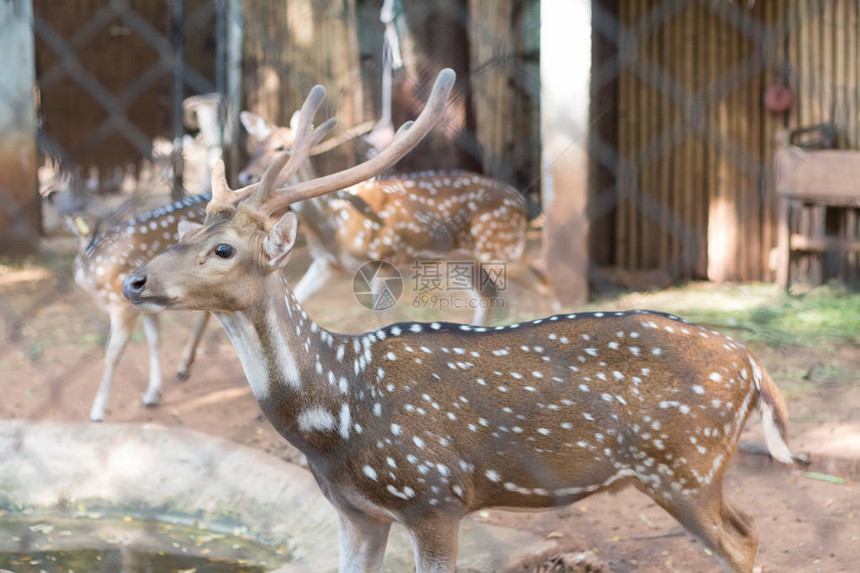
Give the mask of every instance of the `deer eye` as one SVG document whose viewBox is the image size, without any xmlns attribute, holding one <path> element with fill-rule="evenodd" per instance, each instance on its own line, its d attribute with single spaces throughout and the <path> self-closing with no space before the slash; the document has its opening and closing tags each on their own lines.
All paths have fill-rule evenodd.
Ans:
<svg viewBox="0 0 860 573">
<path fill-rule="evenodd" d="M 279 152 L 284 151 L 285 148 L 284 145 L 280 145 L 275 148 L 275 151 Z"/>
<path fill-rule="evenodd" d="M 234 249 L 231 245 L 225 244 L 220 244 L 215 247 L 214 252 L 217 257 L 224 259 L 229 259 L 234 253 Z"/>
</svg>

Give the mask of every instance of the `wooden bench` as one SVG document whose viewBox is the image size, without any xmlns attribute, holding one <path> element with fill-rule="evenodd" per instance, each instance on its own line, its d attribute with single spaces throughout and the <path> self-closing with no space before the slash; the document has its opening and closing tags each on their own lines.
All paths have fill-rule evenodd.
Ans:
<svg viewBox="0 0 860 573">
<path fill-rule="evenodd" d="M 795 146 L 784 146 L 777 150 L 774 163 L 776 188 L 779 203 L 778 210 L 778 255 L 777 282 L 783 289 L 788 289 L 790 282 L 790 267 L 793 253 L 803 253 L 821 254 L 825 252 L 848 253 L 860 253 L 860 238 L 857 233 L 857 214 L 855 209 L 860 206 L 860 152 L 841 150 L 808 150 Z M 827 235 L 825 229 L 826 211 L 828 207 L 852 208 L 846 213 L 846 231 L 840 236 Z M 812 208 L 812 220 L 805 232 L 799 232 L 793 228 L 793 218 L 804 208 Z"/>
</svg>

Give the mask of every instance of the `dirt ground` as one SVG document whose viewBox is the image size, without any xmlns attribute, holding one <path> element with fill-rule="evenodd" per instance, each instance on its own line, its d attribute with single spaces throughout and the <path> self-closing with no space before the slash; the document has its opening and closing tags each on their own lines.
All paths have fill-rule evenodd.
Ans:
<svg viewBox="0 0 860 573">
<path fill-rule="evenodd" d="M 768 367 L 789 401 L 793 449 L 812 454 L 811 467 L 787 467 L 760 456 L 739 453 L 730 469 L 725 486 L 727 497 L 757 519 L 760 542 L 757 565 L 764 572 L 844 572 L 860 570 L 860 499 L 855 483 L 860 475 L 860 351 L 845 346 L 825 355 L 806 347 L 754 348 L 755 352 Z M 107 319 L 74 284 L 71 275 L 72 244 L 62 241 L 54 245 L 48 266 L 29 265 L 22 269 L 0 268 L 0 416 L 6 418 L 53 419 L 85 422 L 102 370 L 102 347 L 107 331 Z M 207 331 L 189 380 L 179 383 L 174 370 L 190 323 L 187 313 L 166 313 L 162 316 L 163 396 L 159 408 L 146 409 L 139 400 L 148 376 L 148 352 L 140 332 L 133 338 L 117 370 L 105 421 L 181 426 L 221 436 L 301 464 L 301 456 L 279 437 L 262 417 L 229 340 L 215 323 Z M 591 572 L 719 572 L 718 562 L 645 496 L 629 488 L 617 494 L 600 494 L 565 508 L 541 513 L 480 512 L 475 519 L 532 531 L 557 541 L 559 549 L 522 565 L 521 571 L 563 571 L 560 554 L 590 551 Z M 468 319 L 469 312 L 414 311 L 406 301 L 381 316 L 362 309 L 352 297 L 350 277 L 343 277 L 308 302 L 305 310 L 326 328 L 354 333 L 407 317 Z M 507 321 L 550 315 L 554 310 L 542 296 L 514 284 L 509 292 Z M 753 416 L 742 439 L 763 444 L 759 422 Z M 289 268 L 291 277 L 298 276 L 308 260 L 305 252 L 297 252 Z M 846 483 L 833 483 L 808 476 L 808 470 L 844 478 Z M 649 298 L 643 295 L 636 304 L 647 307 Z"/>
</svg>

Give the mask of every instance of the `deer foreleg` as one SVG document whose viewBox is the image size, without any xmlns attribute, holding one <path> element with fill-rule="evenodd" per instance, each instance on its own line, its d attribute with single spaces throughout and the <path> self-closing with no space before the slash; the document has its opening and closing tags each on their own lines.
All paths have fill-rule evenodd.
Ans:
<svg viewBox="0 0 860 573">
<path fill-rule="evenodd" d="M 478 283 L 473 285 L 472 294 L 472 303 L 474 307 L 472 322 L 475 325 L 484 326 L 488 324 L 491 313 L 492 306 L 499 293 L 497 286 L 491 277 L 482 269 L 480 269 L 477 276 Z"/>
<path fill-rule="evenodd" d="M 109 396 L 114 370 L 130 337 L 133 326 L 138 313 L 128 306 L 121 308 L 113 308 L 110 312 L 110 334 L 106 345 L 103 375 L 91 408 L 90 415 L 91 421 L 103 421 L 106 407 Z"/>
<path fill-rule="evenodd" d="M 340 512 L 340 520 L 339 539 L 340 543 L 339 564 L 339 573 L 369 573 L 381 570 L 386 545 L 390 528 L 390 522 L 379 521 L 362 515 L 346 515 Z"/>
<path fill-rule="evenodd" d="M 454 573 L 456 563 L 458 544 L 459 519 L 439 516 L 437 517 L 426 517 L 413 527 L 409 529 L 415 555 L 416 573 Z"/>
<path fill-rule="evenodd" d="M 146 391 L 142 396 L 143 405 L 150 406 L 156 406 L 160 398 L 161 390 L 161 373 L 159 349 L 159 332 L 157 315 L 152 314 L 143 314 L 143 326 L 149 349 L 150 363 L 150 368 L 149 383 Z"/>
<path fill-rule="evenodd" d="M 177 378 L 181 381 L 187 380 L 190 374 L 190 369 L 195 359 L 196 351 L 210 316 L 209 312 L 197 312 L 195 319 L 194 324 L 190 333 L 179 362 L 177 373 Z"/>
</svg>

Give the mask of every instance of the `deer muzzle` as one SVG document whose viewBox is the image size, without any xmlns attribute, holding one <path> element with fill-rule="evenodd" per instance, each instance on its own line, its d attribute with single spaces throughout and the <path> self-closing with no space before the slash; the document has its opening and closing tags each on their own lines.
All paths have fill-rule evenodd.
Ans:
<svg viewBox="0 0 860 573">
<path fill-rule="evenodd" d="M 125 278 L 123 282 L 122 292 L 123 296 L 133 304 L 137 304 L 141 302 L 142 298 L 142 294 L 146 286 L 147 280 L 146 274 L 137 270 Z"/>
</svg>

